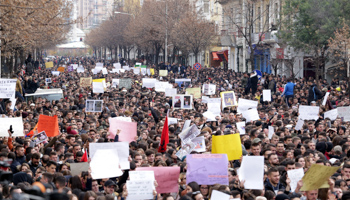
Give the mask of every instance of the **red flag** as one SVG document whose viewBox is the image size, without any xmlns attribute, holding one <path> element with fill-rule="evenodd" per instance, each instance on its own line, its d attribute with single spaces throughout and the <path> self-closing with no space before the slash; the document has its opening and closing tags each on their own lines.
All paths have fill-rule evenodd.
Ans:
<svg viewBox="0 0 350 200">
<path fill-rule="evenodd" d="M 167 145 L 169 142 L 169 137 L 168 120 L 168 114 L 167 114 L 163 128 L 162 132 L 160 145 L 158 151 L 158 152 L 162 153 L 166 152 L 167 146 Z"/>
<path fill-rule="evenodd" d="M 88 162 L 87 151 L 86 149 L 82 157 L 80 162 Z"/>
</svg>

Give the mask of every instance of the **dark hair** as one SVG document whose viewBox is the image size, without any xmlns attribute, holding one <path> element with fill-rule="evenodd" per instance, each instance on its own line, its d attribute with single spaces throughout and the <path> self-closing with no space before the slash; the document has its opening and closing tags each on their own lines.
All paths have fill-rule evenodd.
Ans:
<svg viewBox="0 0 350 200">
<path fill-rule="evenodd" d="M 71 186 L 70 186 L 72 190 L 76 189 L 80 189 L 80 190 L 84 189 L 82 187 L 81 178 L 80 180 L 79 176 L 74 176 L 70 178 L 69 181 L 69 182 Z"/>
<path fill-rule="evenodd" d="M 188 183 L 187 185 L 192 188 L 192 192 L 200 191 L 200 190 L 199 186 L 197 182 L 191 181 L 193 182 Z"/>
<path fill-rule="evenodd" d="M 279 170 L 277 168 L 273 167 L 268 170 L 268 175 L 269 175 L 274 172 L 279 172 Z"/>
</svg>

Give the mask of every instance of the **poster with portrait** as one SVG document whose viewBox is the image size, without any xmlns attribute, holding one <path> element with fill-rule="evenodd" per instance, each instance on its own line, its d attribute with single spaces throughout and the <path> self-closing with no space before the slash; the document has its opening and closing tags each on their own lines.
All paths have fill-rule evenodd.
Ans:
<svg viewBox="0 0 350 200">
<path fill-rule="evenodd" d="M 179 88 L 180 88 L 184 87 L 183 88 L 191 87 L 191 79 L 175 79 L 175 83 L 177 84 Z"/>
<path fill-rule="evenodd" d="M 204 84 L 202 88 L 202 93 L 206 95 L 214 95 L 216 90 L 216 85 L 214 84 Z"/>
<path fill-rule="evenodd" d="M 48 83 L 52 83 L 52 79 L 50 78 L 45 78 L 45 82 Z"/>
<path fill-rule="evenodd" d="M 85 111 L 86 112 L 102 112 L 103 102 L 103 100 L 86 100 Z"/>
<path fill-rule="evenodd" d="M 46 135 L 45 131 L 43 131 L 37 134 L 38 135 L 33 136 L 33 141 L 35 144 L 36 145 L 48 140 L 48 136 Z"/>
<path fill-rule="evenodd" d="M 176 95 L 174 96 L 173 97 L 173 108 L 176 109 L 193 109 L 192 104 L 193 106 L 193 96 L 191 95 Z"/>
<path fill-rule="evenodd" d="M 222 106 L 223 108 L 228 107 L 237 106 L 236 96 L 235 95 L 234 91 L 228 91 L 226 92 L 221 92 L 220 94 L 222 102 Z"/>
</svg>

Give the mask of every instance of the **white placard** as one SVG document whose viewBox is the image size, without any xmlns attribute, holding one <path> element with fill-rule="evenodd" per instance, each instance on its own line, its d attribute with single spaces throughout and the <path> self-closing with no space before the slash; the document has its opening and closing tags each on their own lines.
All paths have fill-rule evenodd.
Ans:
<svg viewBox="0 0 350 200">
<path fill-rule="evenodd" d="M 184 130 L 178 135 L 181 139 L 184 144 L 186 144 L 190 142 L 191 142 L 191 140 L 197 137 L 200 133 L 200 132 L 195 124 L 191 126 L 192 127 L 187 128 Z"/>
<path fill-rule="evenodd" d="M 103 82 L 94 82 L 92 83 L 93 87 L 93 93 L 104 93 L 104 87 Z"/>
<path fill-rule="evenodd" d="M 212 192 L 210 200 L 230 200 L 230 195 L 227 194 L 219 191 L 217 190 L 212 190 Z"/>
<path fill-rule="evenodd" d="M 247 100 L 245 99 L 239 98 L 238 100 L 238 104 L 237 111 L 238 113 L 242 113 L 247 110 L 251 108 L 257 108 L 258 104 L 258 101 Z"/>
<path fill-rule="evenodd" d="M 103 100 L 88 100 L 87 98 L 85 106 L 85 112 L 102 112 L 103 102 Z"/>
<path fill-rule="evenodd" d="M 247 122 L 255 121 L 260 119 L 258 112 L 256 108 L 252 108 L 254 109 L 247 110 L 242 112 L 242 116 L 246 119 Z"/>
<path fill-rule="evenodd" d="M 112 87 L 117 88 L 118 88 L 119 84 L 119 79 L 112 79 Z"/>
<path fill-rule="evenodd" d="M 135 180 L 131 180 L 126 182 L 126 185 L 128 193 L 127 200 L 131 200 L 148 199 L 153 199 L 153 192 L 154 186 L 154 181 L 150 180 L 139 180 L 133 181 Z"/>
<path fill-rule="evenodd" d="M 132 122 L 132 121 L 131 117 L 125 117 L 119 116 L 117 117 L 113 117 L 115 118 L 119 120 L 119 121 Z"/>
<path fill-rule="evenodd" d="M 264 178 L 264 157 L 262 156 L 243 156 L 242 163 L 238 173 L 240 181 L 245 180 L 244 187 L 246 189 L 253 189 L 262 190 L 264 187 L 263 176 Z"/>
<path fill-rule="evenodd" d="M 192 140 L 192 141 L 195 145 L 195 149 L 194 147 L 193 151 L 198 152 L 204 152 L 206 151 L 206 147 L 205 140 L 204 136 L 200 136 L 198 137 L 197 137 L 193 139 Z"/>
<path fill-rule="evenodd" d="M 59 76 L 60 72 L 58 71 L 51 71 L 52 75 L 55 76 Z"/>
<path fill-rule="evenodd" d="M 331 92 L 326 92 L 326 93 L 323 100 L 322 105 L 325 106 L 329 95 L 330 93 Z"/>
<path fill-rule="evenodd" d="M 216 90 L 216 85 L 212 84 L 204 84 L 202 88 L 202 93 L 206 95 L 214 95 Z"/>
<path fill-rule="evenodd" d="M 129 143 L 127 142 L 109 142 L 105 143 L 89 143 L 89 154 L 91 159 L 95 156 L 95 152 L 99 149 L 111 149 L 118 154 L 120 165 L 122 170 L 129 169 L 130 169 L 130 164 L 128 160 L 129 154 Z"/>
<path fill-rule="evenodd" d="M 343 121 L 350 121 L 350 113 L 349 115 L 350 111 L 350 106 L 346 106 L 348 107 L 337 107 L 338 115 L 340 118 L 343 118 Z"/>
<path fill-rule="evenodd" d="M 317 106 L 310 106 L 300 105 L 299 108 L 299 118 L 303 119 L 304 120 L 317 120 L 319 118 L 318 113 L 319 115 L 319 107 Z"/>
<path fill-rule="evenodd" d="M 244 121 L 240 122 L 237 122 L 236 125 L 238 130 L 240 134 L 241 135 L 245 135 L 246 133 L 245 128 L 246 122 Z"/>
<path fill-rule="evenodd" d="M 0 136 L 3 137 L 9 137 L 8 131 L 10 128 L 11 125 L 12 127 L 13 132 L 12 136 L 15 137 L 20 137 L 24 136 L 23 123 L 22 117 L 17 117 L 15 118 L 0 118 L 0 122 L 1 126 L 0 127 Z"/>
<path fill-rule="evenodd" d="M 102 72 L 104 75 L 108 74 L 108 72 L 106 68 L 102 68 Z"/>
<path fill-rule="evenodd" d="M 154 78 L 142 78 L 142 87 L 151 88 L 155 87 L 155 83 L 159 81 L 158 80 Z"/>
<path fill-rule="evenodd" d="M 303 126 L 304 122 L 305 121 L 299 118 L 295 127 L 295 130 L 301 130 Z"/>
<path fill-rule="evenodd" d="M 165 89 L 170 88 L 172 88 L 172 84 L 171 84 L 167 82 L 155 82 L 155 90 L 158 92 L 165 92 Z"/>
<path fill-rule="evenodd" d="M 130 180 L 134 180 L 132 181 L 139 180 L 155 180 L 155 178 L 154 171 L 129 171 L 129 176 Z"/>
<path fill-rule="evenodd" d="M 113 63 L 113 67 L 116 69 L 121 69 L 121 64 L 119 63 Z"/>
<path fill-rule="evenodd" d="M 170 96 L 171 97 L 177 94 L 177 89 L 175 88 L 165 88 L 165 96 L 169 97 Z"/>
<path fill-rule="evenodd" d="M 271 102 L 271 90 L 269 89 L 267 90 L 263 90 L 263 101 L 267 101 Z"/>
<path fill-rule="evenodd" d="M 91 175 L 93 179 L 99 179 L 115 177 L 121 176 L 123 173 L 121 170 L 119 163 L 118 152 L 116 152 L 112 149 L 97 149 L 95 153 L 95 156 L 91 158 L 90 166 L 91 170 Z"/>
<path fill-rule="evenodd" d="M 274 134 L 274 127 L 272 126 L 268 126 L 268 138 L 271 139 Z"/>
<path fill-rule="evenodd" d="M 290 180 L 291 192 L 294 192 L 297 186 L 298 181 L 302 179 L 304 175 L 304 169 L 302 168 L 298 169 L 290 170 L 287 171 L 288 177 Z"/>
<path fill-rule="evenodd" d="M 168 125 L 177 124 L 178 123 L 178 119 L 176 118 L 170 118 L 169 116 L 168 121 Z"/>
<path fill-rule="evenodd" d="M 103 68 L 104 64 L 102 63 L 96 63 L 96 67 L 98 67 Z"/>
<path fill-rule="evenodd" d="M 72 64 L 73 68 L 73 70 L 77 69 L 79 65 L 77 64 Z"/>
<path fill-rule="evenodd" d="M 77 72 L 80 73 L 84 73 L 85 70 L 83 66 L 79 66 L 77 69 Z"/>
<path fill-rule="evenodd" d="M 208 103 L 209 97 L 207 96 L 202 96 L 202 103 Z"/>
<path fill-rule="evenodd" d="M 338 111 L 337 109 L 333 109 L 331 110 L 330 110 L 324 113 L 324 119 L 328 118 L 333 121 L 334 120 L 336 120 L 338 115 Z"/>
</svg>

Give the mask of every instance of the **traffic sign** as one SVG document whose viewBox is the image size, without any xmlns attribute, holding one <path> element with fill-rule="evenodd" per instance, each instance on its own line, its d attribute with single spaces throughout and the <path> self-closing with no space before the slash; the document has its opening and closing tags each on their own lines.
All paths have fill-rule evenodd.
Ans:
<svg viewBox="0 0 350 200">
<path fill-rule="evenodd" d="M 199 63 L 195 63 L 193 67 L 195 70 L 200 70 L 201 68 L 201 64 Z"/>
<path fill-rule="evenodd" d="M 260 80 L 262 76 L 262 72 L 259 70 L 254 70 L 254 71 L 257 75 L 258 79 Z"/>
</svg>

